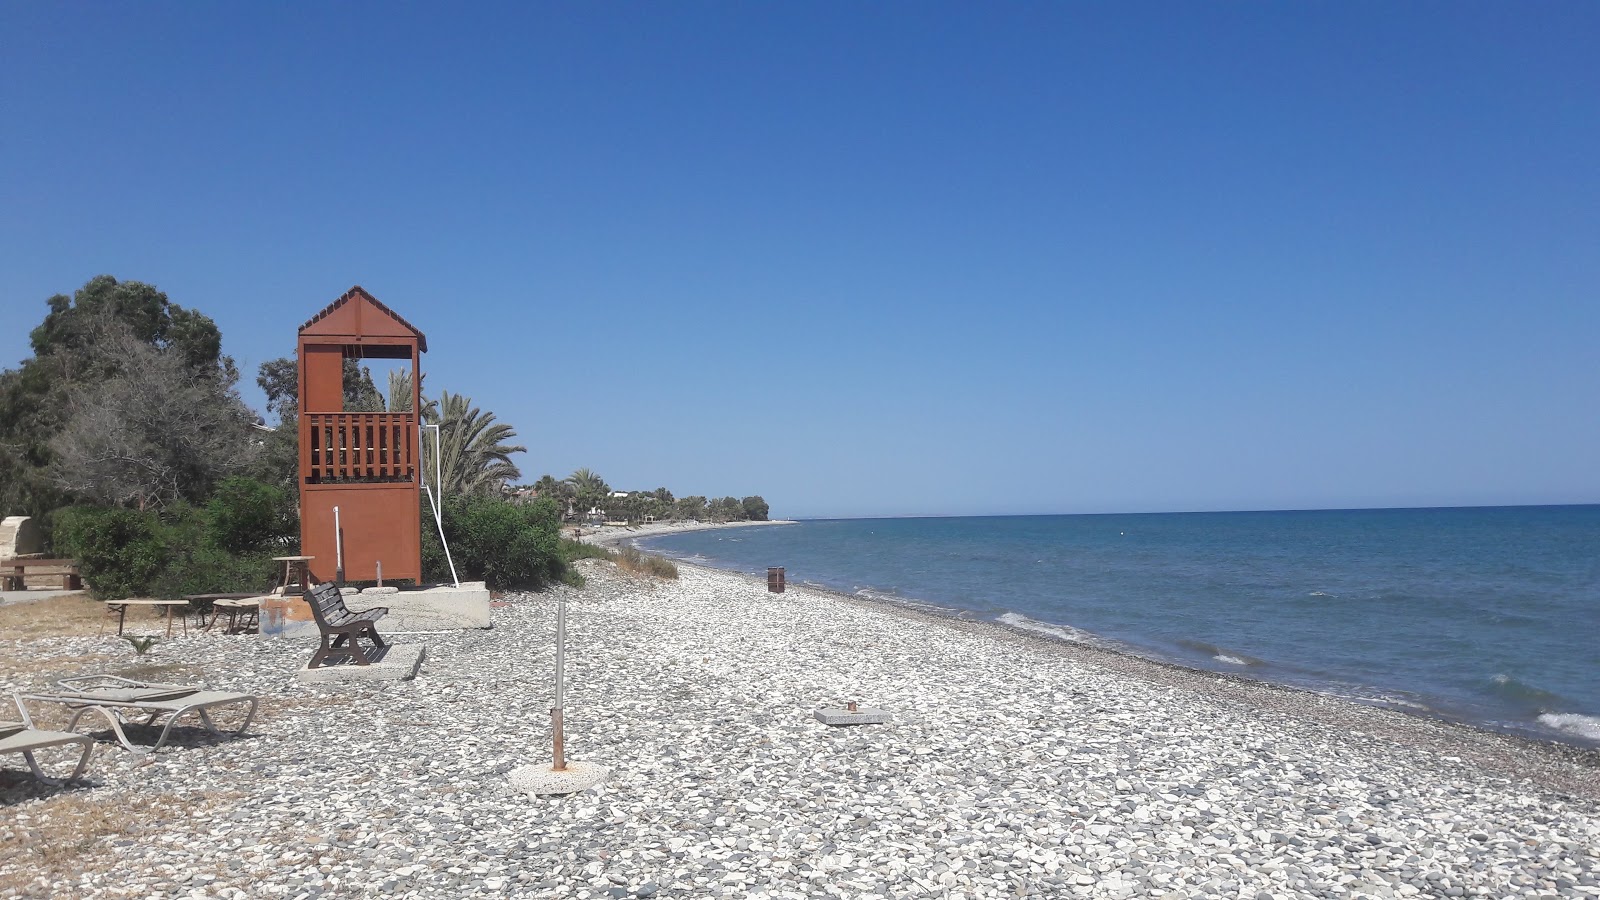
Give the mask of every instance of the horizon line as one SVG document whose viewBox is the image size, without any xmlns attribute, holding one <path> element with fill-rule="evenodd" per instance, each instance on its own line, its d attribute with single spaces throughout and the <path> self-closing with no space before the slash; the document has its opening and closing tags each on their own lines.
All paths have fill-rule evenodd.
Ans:
<svg viewBox="0 0 1600 900">
<path fill-rule="evenodd" d="M 1295 507 L 1264 509 L 1199 509 L 1154 511 L 1015 513 L 943 513 L 909 514 L 831 515 L 787 515 L 782 518 L 793 521 L 836 521 L 890 519 L 983 518 L 1003 518 L 1077 516 L 1166 515 L 1238 514 L 1247 513 L 1420 511 L 1443 510 L 1549 508 L 1600 506 L 1600 500 L 1566 503 L 1478 504 L 1377 507 Z"/>
</svg>

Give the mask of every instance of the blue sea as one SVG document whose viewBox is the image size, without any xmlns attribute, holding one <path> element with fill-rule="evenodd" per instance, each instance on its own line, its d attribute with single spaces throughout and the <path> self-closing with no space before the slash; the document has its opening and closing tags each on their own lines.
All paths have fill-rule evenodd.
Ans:
<svg viewBox="0 0 1600 900">
<path fill-rule="evenodd" d="M 1588 746 L 1600 745 L 1600 505 L 1382 510 L 811 520 L 792 525 L 690 532 L 647 538 L 641 547 L 690 562 L 764 576 L 767 566 L 785 566 L 788 579 L 872 598 L 918 604 L 1146 656 L 1527 735 Z"/>
</svg>

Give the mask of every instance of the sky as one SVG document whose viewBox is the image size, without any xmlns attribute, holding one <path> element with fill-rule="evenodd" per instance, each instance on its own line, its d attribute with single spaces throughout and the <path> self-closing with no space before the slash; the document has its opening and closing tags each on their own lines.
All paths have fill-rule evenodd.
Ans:
<svg viewBox="0 0 1600 900">
<path fill-rule="evenodd" d="M 293 351 L 298 325 L 358 283 L 428 335 L 427 387 L 465 394 L 517 430 L 524 480 L 590 467 L 616 488 L 766 497 L 775 516 L 943 515 L 1522 504 L 1600 502 L 1600 20 L 1596 3 L 812 3 L 374 4 L 0 3 L 0 367 L 19 364 L 49 298 L 101 274 L 149 283 L 217 320 L 247 401 L 261 409 L 256 366 Z"/>
</svg>

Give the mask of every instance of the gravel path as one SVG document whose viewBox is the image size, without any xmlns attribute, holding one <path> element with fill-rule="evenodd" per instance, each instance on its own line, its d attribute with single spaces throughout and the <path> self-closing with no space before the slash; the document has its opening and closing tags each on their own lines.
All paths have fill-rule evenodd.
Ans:
<svg viewBox="0 0 1600 900">
<path fill-rule="evenodd" d="M 0 884 L 29 884 L 0 896 L 159 897 L 1210 897 L 1600 897 L 1600 804 L 1594 756 L 1021 636 L 1001 628 L 928 617 L 795 588 L 776 596 L 749 578 L 683 566 L 678 582 L 642 580 L 587 562 L 588 587 L 507 599 L 490 630 L 396 639 L 429 645 L 422 673 L 413 683 L 307 686 L 292 680 L 309 647 L 248 637 L 199 636 L 159 646 L 158 661 L 221 686 L 262 692 L 264 714 L 248 738 L 220 743 L 200 736 L 148 763 L 108 745 L 98 750 L 91 789 L 49 793 L 12 778 L 0 795 Z M 554 598 L 571 598 L 567 753 L 612 769 L 601 789 L 565 798 L 527 798 L 509 789 L 505 772 L 547 758 Z M 36 842 L 73 805 L 128 810 L 122 825 L 51 857 Z M 37 662 L 105 652 L 104 642 L 89 638 L 0 643 L 6 657 L 32 654 L 26 686 L 44 681 Z M 894 713 L 893 725 L 831 729 L 811 719 L 812 709 L 853 699 Z"/>
</svg>

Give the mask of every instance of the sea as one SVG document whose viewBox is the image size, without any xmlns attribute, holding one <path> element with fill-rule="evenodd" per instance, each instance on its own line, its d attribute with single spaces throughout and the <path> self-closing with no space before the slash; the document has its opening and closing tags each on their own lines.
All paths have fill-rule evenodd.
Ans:
<svg viewBox="0 0 1600 900">
<path fill-rule="evenodd" d="M 1217 671 L 1532 737 L 1600 747 L 1600 505 L 1571 506 L 806 520 L 791 525 L 684 532 L 644 538 L 640 547 L 684 561 L 763 576 L 771 566 L 784 566 L 789 582 L 932 609 L 1201 669 Z"/>
</svg>

